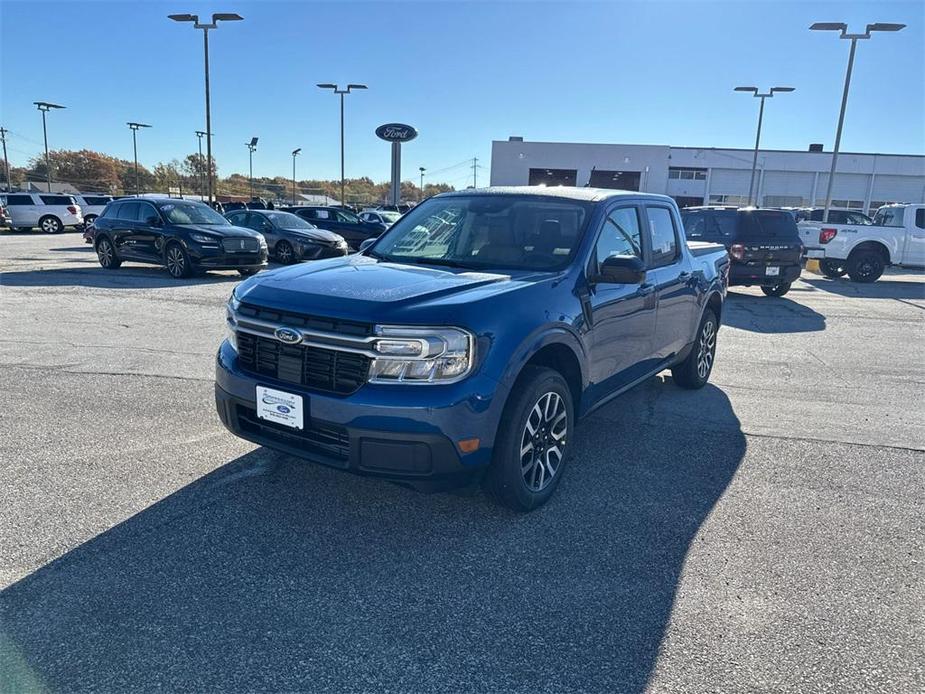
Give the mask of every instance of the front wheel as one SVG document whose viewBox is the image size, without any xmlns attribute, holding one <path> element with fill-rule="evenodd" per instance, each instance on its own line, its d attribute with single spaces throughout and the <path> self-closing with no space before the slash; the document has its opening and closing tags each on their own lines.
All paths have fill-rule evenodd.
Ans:
<svg viewBox="0 0 925 694">
<path fill-rule="evenodd" d="M 825 260 L 821 260 L 819 264 L 820 266 L 820 270 L 825 277 L 832 279 L 836 279 L 842 277 L 847 273 L 847 269 L 842 262 L 829 259 Z"/>
<path fill-rule="evenodd" d="M 102 237 L 96 245 L 96 251 L 100 265 L 105 269 L 116 269 L 121 265 L 122 261 L 117 254 L 114 246 L 108 237 Z"/>
<path fill-rule="evenodd" d="M 791 288 L 791 283 L 783 283 L 771 286 L 761 286 L 761 291 L 767 296 L 780 297 L 788 293 Z"/>
<path fill-rule="evenodd" d="M 190 261 L 188 255 L 181 245 L 177 243 L 172 243 L 167 248 L 165 254 L 165 265 L 168 272 L 173 278 L 178 279 L 186 278 L 190 275 L 192 270 Z"/>
<path fill-rule="evenodd" d="M 293 263 L 295 260 L 295 253 L 291 244 L 286 241 L 279 241 L 275 247 L 275 254 L 279 263 L 287 265 Z"/>
<path fill-rule="evenodd" d="M 703 316 L 696 335 L 694 345 L 687 357 L 679 364 L 671 368 L 672 376 L 675 382 L 684 389 L 698 389 L 703 387 L 707 382 L 712 371 L 715 359 L 718 322 L 716 315 L 711 309 L 706 309 Z"/>
<path fill-rule="evenodd" d="M 520 376 L 505 407 L 494 449 L 493 458 L 485 480 L 489 491 L 503 504 L 516 511 L 529 511 L 546 503 L 554 492 L 562 476 L 566 460 L 567 446 L 572 433 L 574 410 L 571 393 L 565 379 L 556 371 L 546 368 L 527 366 Z"/>
<path fill-rule="evenodd" d="M 39 226 L 43 232 L 50 234 L 56 234 L 61 232 L 64 228 L 62 222 L 56 217 L 49 215 L 40 219 Z"/>
</svg>

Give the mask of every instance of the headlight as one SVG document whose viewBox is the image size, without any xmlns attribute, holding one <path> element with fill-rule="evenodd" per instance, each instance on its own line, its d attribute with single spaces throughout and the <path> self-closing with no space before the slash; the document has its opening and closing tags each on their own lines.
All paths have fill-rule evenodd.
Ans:
<svg viewBox="0 0 925 694">
<path fill-rule="evenodd" d="M 195 233 L 191 233 L 190 238 L 194 241 L 201 244 L 210 244 L 217 245 L 219 240 L 215 237 L 203 234 Z"/>
<path fill-rule="evenodd" d="M 237 351 L 236 332 L 236 325 L 235 314 L 240 305 L 240 301 L 233 291 L 231 296 L 226 305 L 226 328 L 225 337 L 234 350 Z"/>
<path fill-rule="evenodd" d="M 457 328 L 425 328 L 410 326 L 376 326 L 376 335 L 380 338 L 373 342 L 373 349 L 379 355 L 371 361 L 368 381 L 375 383 L 444 383 L 457 381 L 469 374 L 474 362 L 474 338 L 470 332 Z"/>
</svg>

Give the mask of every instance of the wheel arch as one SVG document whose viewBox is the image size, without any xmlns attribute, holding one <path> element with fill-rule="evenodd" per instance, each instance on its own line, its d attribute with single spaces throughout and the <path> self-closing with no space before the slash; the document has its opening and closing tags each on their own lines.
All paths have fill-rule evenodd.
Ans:
<svg viewBox="0 0 925 694">
<path fill-rule="evenodd" d="M 867 240 L 859 243 L 851 249 L 848 255 L 848 260 L 850 260 L 851 256 L 859 252 L 868 251 L 873 251 L 878 253 L 883 257 L 884 261 L 887 265 L 891 265 L 891 259 L 890 252 L 887 246 L 881 242 L 873 240 Z"/>
<path fill-rule="evenodd" d="M 509 362 L 502 380 L 508 387 L 507 398 L 527 366 L 538 366 L 552 369 L 561 374 L 567 383 L 577 413 L 587 381 L 584 351 L 577 337 L 563 327 L 529 338 L 524 342 Z"/>
</svg>

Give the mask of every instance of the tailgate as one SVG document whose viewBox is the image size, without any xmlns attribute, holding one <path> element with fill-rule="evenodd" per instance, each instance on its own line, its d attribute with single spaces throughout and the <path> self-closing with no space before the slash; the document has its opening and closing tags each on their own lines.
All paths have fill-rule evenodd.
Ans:
<svg viewBox="0 0 925 694">
<path fill-rule="evenodd" d="M 751 263 L 760 264 L 800 264 L 803 248 L 803 244 L 797 241 L 791 242 L 752 242 L 742 243 L 744 250 L 741 261 L 747 264 Z"/>
<path fill-rule="evenodd" d="M 820 248 L 819 238 L 819 234 L 821 230 L 821 223 L 815 224 L 800 223 L 798 226 L 799 236 L 805 248 Z"/>
</svg>

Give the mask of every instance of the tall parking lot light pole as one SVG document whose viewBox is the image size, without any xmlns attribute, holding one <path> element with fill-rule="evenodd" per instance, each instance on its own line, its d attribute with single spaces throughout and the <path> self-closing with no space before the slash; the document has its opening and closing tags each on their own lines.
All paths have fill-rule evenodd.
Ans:
<svg viewBox="0 0 925 694">
<path fill-rule="evenodd" d="M 292 205 L 294 206 L 296 203 L 296 158 L 300 153 L 302 148 L 298 148 L 292 151 Z"/>
<path fill-rule="evenodd" d="M 748 201 L 749 206 L 753 206 L 753 199 L 754 185 L 756 174 L 757 160 L 759 149 L 765 99 L 773 97 L 775 93 L 786 92 L 791 92 L 796 89 L 792 87 L 772 87 L 767 93 L 760 93 L 757 87 L 749 86 L 735 87 L 734 91 L 752 93 L 753 97 L 760 98 L 760 103 L 757 130 L 749 188 Z"/>
<path fill-rule="evenodd" d="M 52 183 L 51 166 L 49 155 L 46 119 L 46 114 L 49 110 L 56 109 L 63 109 L 67 107 L 47 102 L 34 102 L 38 109 L 42 114 L 44 142 L 46 169 L 46 177 L 48 192 L 51 193 L 51 181 Z"/>
<path fill-rule="evenodd" d="M 140 194 L 139 175 L 137 151 L 137 131 L 141 128 L 149 128 L 153 126 L 147 124 L 132 122 L 128 122 L 127 124 L 132 131 L 134 157 L 135 191 L 136 196 Z"/>
<path fill-rule="evenodd" d="M 341 90 L 336 84 L 326 83 L 316 84 L 320 88 L 333 90 L 334 93 L 340 95 L 340 141 L 341 175 L 341 205 L 345 206 L 345 198 L 344 149 L 344 95 L 349 93 L 354 89 L 368 89 L 367 85 L 359 84 L 348 84 L 345 90 Z"/>
<path fill-rule="evenodd" d="M 252 167 L 253 159 L 253 154 L 257 148 L 258 137 L 252 137 L 251 141 L 246 145 L 249 151 L 249 174 L 250 196 L 253 201 L 254 195 L 253 166 Z"/>
<path fill-rule="evenodd" d="M 244 18 L 235 13 L 214 13 L 210 24 L 200 24 L 198 15 L 188 14 L 176 14 L 168 15 L 169 19 L 179 22 L 194 22 L 194 28 L 203 30 L 204 50 L 205 96 L 206 118 L 207 170 L 207 192 L 209 204 L 213 203 L 213 171 L 212 162 L 211 129 L 210 84 L 208 31 L 217 28 L 218 21 L 239 21 Z"/>
<path fill-rule="evenodd" d="M 199 131 L 195 131 L 198 142 L 198 156 L 199 156 L 197 168 L 198 168 L 199 190 L 200 197 L 202 197 L 205 188 L 204 181 L 204 165 L 202 151 L 202 137 L 207 134 L 203 131 Z"/>
<path fill-rule="evenodd" d="M 6 189 L 7 193 L 12 191 L 10 175 L 10 169 L 7 155 L 6 138 L 7 129 L 0 127 L 0 142 L 2 142 L 3 154 L 5 169 Z"/>
<path fill-rule="evenodd" d="M 827 184 L 826 196 L 823 217 L 823 221 L 828 222 L 833 187 L 848 96 L 856 49 L 857 41 L 871 38 L 871 32 L 877 31 L 896 32 L 904 28 L 906 24 L 886 23 L 879 23 L 867 24 L 865 34 L 847 34 L 847 24 L 822 22 L 811 25 L 810 30 L 817 31 L 839 31 L 841 39 L 847 39 L 851 42 L 841 104 L 832 156 L 830 172 Z"/>
<path fill-rule="evenodd" d="M 423 200 L 424 198 L 424 177 L 426 169 L 425 167 L 419 167 L 420 177 L 420 191 L 421 189 L 420 199 Z"/>
</svg>

